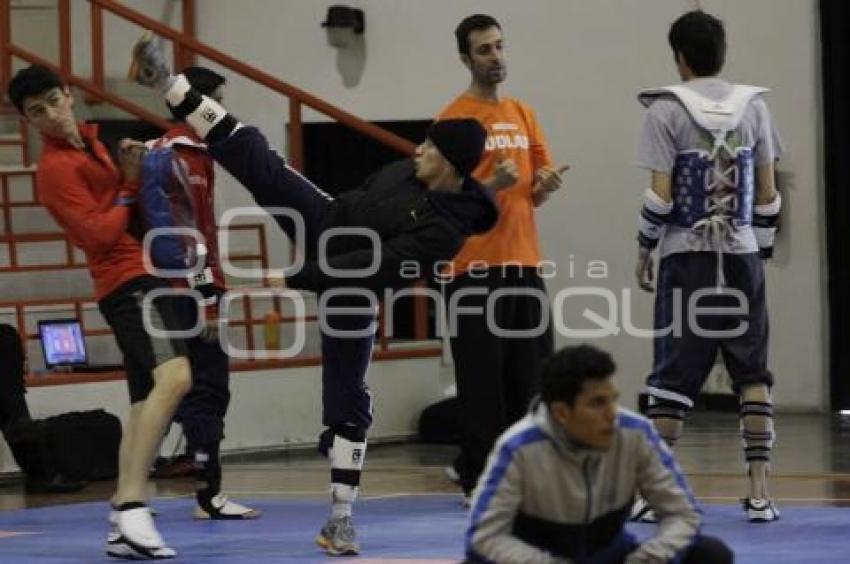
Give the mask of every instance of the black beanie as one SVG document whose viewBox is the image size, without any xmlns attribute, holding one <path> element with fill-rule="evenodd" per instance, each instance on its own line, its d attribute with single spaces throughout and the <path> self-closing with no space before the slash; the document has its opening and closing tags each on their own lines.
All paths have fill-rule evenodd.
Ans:
<svg viewBox="0 0 850 564">
<path fill-rule="evenodd" d="M 428 137 L 434 144 L 442 155 L 452 164 L 460 176 L 468 176 L 480 162 L 486 139 L 486 132 L 482 125 L 475 119 L 465 118 L 467 119 L 448 119 L 438 121 L 432 124 L 428 131 Z"/>
</svg>

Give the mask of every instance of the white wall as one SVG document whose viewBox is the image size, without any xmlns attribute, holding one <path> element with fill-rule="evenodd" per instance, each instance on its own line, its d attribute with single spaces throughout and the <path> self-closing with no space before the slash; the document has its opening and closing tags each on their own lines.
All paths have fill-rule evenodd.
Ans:
<svg viewBox="0 0 850 564">
<path fill-rule="evenodd" d="M 318 368 L 313 367 L 234 373 L 231 378 L 232 399 L 226 419 L 226 438 L 222 445 L 223 452 L 245 449 L 258 449 L 315 443 L 321 430 L 321 403 Z M 377 441 L 412 437 L 416 434 L 419 413 L 424 407 L 444 397 L 439 376 L 439 359 L 428 359 L 376 362 L 370 368 L 368 380 L 374 397 L 375 422 L 369 439 Z M 26 397 L 34 417 L 42 418 L 68 411 L 103 408 L 125 421 L 128 415 L 126 383 L 112 382 L 31 388 Z M 18 470 L 6 444 L 0 440 L 0 473 Z M 170 447 L 165 447 L 162 452 L 170 452 Z"/>
</svg>

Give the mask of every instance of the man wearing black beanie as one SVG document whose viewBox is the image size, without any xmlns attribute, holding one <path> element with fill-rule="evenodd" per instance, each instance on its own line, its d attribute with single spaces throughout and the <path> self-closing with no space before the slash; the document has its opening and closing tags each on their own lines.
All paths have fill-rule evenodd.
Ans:
<svg viewBox="0 0 850 564">
<path fill-rule="evenodd" d="M 490 230 L 499 216 L 491 196 L 469 173 L 479 163 L 486 139 L 482 126 L 473 119 L 446 120 L 435 123 L 413 158 L 394 162 L 377 171 L 359 188 L 332 198 L 294 170 L 272 149 L 257 128 L 243 125 L 217 102 L 195 91 L 184 76 L 172 76 L 157 40 L 144 39 L 133 49 L 138 82 L 159 88 L 168 102 L 208 145 L 210 155 L 250 192 L 259 206 L 293 208 L 303 221 L 302 229 L 293 218 L 275 214 L 275 220 L 287 236 L 302 247 L 305 262 L 298 271 L 278 281 L 290 288 L 322 292 L 351 289 L 346 295 L 329 298 L 320 311 L 322 331 L 323 425 L 327 428 L 320 437 L 320 449 L 330 457 L 332 514 L 315 541 L 331 555 L 358 554 L 359 548 L 351 516 L 352 505 L 357 495 L 366 449 L 366 433 L 372 422 L 371 397 L 365 379 L 374 340 L 376 295 L 434 274 L 436 265 L 453 257 L 468 236 Z M 360 235 L 336 235 L 321 246 L 322 234 L 333 228 L 365 228 L 376 240 Z M 365 314 L 331 315 L 330 310 L 355 306 Z"/>
<path fill-rule="evenodd" d="M 468 176 L 477 166 L 481 159 L 482 153 L 486 138 L 486 132 L 479 122 L 473 119 L 453 119 L 435 122 L 428 130 L 427 137 L 437 148 L 440 152 L 454 167 L 457 173 L 462 176 Z"/>
</svg>

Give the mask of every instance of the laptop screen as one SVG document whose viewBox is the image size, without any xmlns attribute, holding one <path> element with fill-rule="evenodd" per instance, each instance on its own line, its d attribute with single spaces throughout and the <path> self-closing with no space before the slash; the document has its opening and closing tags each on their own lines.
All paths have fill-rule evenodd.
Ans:
<svg viewBox="0 0 850 564">
<path fill-rule="evenodd" d="M 76 319 L 62 319 L 60 320 L 43 320 L 38 322 L 39 331 L 46 368 L 50 369 L 56 366 L 67 365 L 84 365 L 88 362 L 84 338 L 80 322 Z"/>
</svg>

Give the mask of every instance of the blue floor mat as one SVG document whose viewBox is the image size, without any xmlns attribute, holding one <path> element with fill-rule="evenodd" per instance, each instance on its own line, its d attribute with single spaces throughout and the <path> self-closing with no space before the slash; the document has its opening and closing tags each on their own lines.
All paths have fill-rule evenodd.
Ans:
<svg viewBox="0 0 850 564">
<path fill-rule="evenodd" d="M 313 538 L 327 517 L 328 509 L 325 501 L 269 497 L 243 501 L 263 511 L 263 517 L 255 521 L 196 521 L 191 519 L 192 501 L 187 499 L 157 499 L 153 504 L 159 512 L 157 523 L 168 542 L 180 555 L 170 562 L 222 564 L 343 562 L 347 564 L 442 564 L 461 560 L 466 514 L 459 505 L 458 495 L 427 495 L 365 500 L 357 503 L 355 519 L 363 554 L 358 558 L 328 559 L 314 546 Z M 767 524 L 746 523 L 742 510 L 736 505 L 706 505 L 704 532 L 725 539 L 735 552 L 737 563 L 803 564 L 850 561 L 850 509 L 806 506 L 784 506 L 781 521 Z M 0 564 L 50 564 L 108 562 L 103 547 L 108 527 L 106 522 L 107 504 L 100 502 L 0 512 Z M 629 525 L 630 529 L 642 538 L 652 533 L 653 525 Z"/>
</svg>

